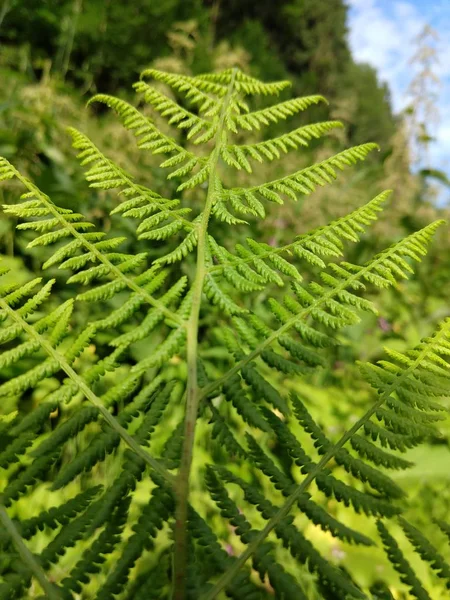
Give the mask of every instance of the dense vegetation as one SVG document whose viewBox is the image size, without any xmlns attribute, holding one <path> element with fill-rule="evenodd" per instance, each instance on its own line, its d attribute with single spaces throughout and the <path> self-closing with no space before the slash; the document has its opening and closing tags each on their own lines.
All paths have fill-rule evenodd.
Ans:
<svg viewBox="0 0 450 600">
<path fill-rule="evenodd" d="M 0 143 L 3 215 L 0 222 L 2 262 L 0 393 L 2 397 L 1 516 L 0 597 L 106 598 L 148 598 L 150 580 L 156 597 L 221 597 L 225 588 L 231 597 L 324 598 L 446 598 L 448 578 L 449 436 L 447 376 L 450 261 L 448 226 L 438 227 L 447 210 L 436 206 L 430 175 L 446 178 L 431 167 L 413 172 L 406 118 L 392 116 L 388 93 L 371 67 L 354 63 L 346 40 L 346 7 L 338 0 L 326 4 L 310 1 L 245 2 L 142 0 L 126 8 L 114 2 L 5 2 L 0 17 L 2 88 Z M 70 143 L 80 151 L 86 174 L 75 162 Z M 293 86 L 262 83 L 289 77 Z M 129 91 L 142 67 L 144 77 Z M 222 75 L 190 77 L 209 71 Z M 87 111 L 82 104 L 95 93 Z"/>
</svg>

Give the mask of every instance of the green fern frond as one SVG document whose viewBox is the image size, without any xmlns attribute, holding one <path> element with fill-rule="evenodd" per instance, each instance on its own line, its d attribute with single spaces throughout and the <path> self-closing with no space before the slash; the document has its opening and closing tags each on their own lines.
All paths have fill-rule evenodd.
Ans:
<svg viewBox="0 0 450 600">
<path fill-rule="evenodd" d="M 33 386 L 40 380 L 60 370 L 64 371 L 69 377 L 76 391 L 81 391 L 84 395 L 96 408 L 106 421 L 142 459 L 162 474 L 167 477 L 165 470 L 139 446 L 109 412 L 98 397 L 92 391 L 89 386 L 89 378 L 87 382 L 74 371 L 71 364 L 81 351 L 79 344 L 75 344 L 76 350 L 70 348 L 65 356 L 59 353 L 48 340 L 43 337 L 38 331 L 26 322 L 20 314 L 12 310 L 4 298 L 0 298 L 0 307 L 7 313 L 11 320 L 21 326 L 22 330 L 34 340 L 39 341 L 39 345 L 49 356 L 42 366 L 34 369 L 34 373 L 28 373 L 22 377 L 23 384 L 20 377 L 2 386 L 4 391 L 6 386 L 8 393 L 17 393 L 25 387 Z M 56 451 L 49 455 L 45 455 L 31 470 L 23 484 L 17 481 L 13 482 L 10 494 L 16 495 L 16 489 L 23 485 L 27 485 L 26 481 L 35 481 L 35 470 L 39 474 L 56 460 Z M 93 371 L 93 377 L 98 376 L 98 366 Z M 123 350 L 119 348 L 119 353 Z"/>
<path fill-rule="evenodd" d="M 202 104 L 201 111 L 205 111 L 209 109 L 214 101 L 209 94 L 221 97 L 225 96 L 227 92 L 227 86 L 220 83 L 216 80 L 214 80 L 167 72 L 152 68 L 144 70 L 141 74 L 141 80 L 148 77 L 164 83 L 173 89 L 182 93 L 194 104 Z M 208 104 L 203 106 L 206 101 Z"/>
<path fill-rule="evenodd" d="M 268 427 L 267 423 L 252 402 L 247 396 L 245 391 L 242 387 L 242 382 L 238 375 L 228 381 L 224 386 L 224 398 L 231 403 L 242 418 L 248 425 L 263 431 L 268 431 Z"/>
<path fill-rule="evenodd" d="M 57 264 L 77 270 L 82 269 L 72 278 L 72 282 L 80 281 L 85 283 L 111 276 L 117 280 L 106 285 L 109 291 L 118 292 L 127 288 L 143 296 L 145 301 L 160 308 L 167 315 L 181 322 L 180 318 L 169 310 L 161 303 L 150 295 L 141 284 L 154 275 L 154 270 L 150 269 L 143 273 L 141 267 L 146 257 L 144 253 L 131 257 L 121 253 L 109 253 L 122 242 L 122 238 L 104 239 L 104 233 L 83 233 L 93 225 L 84 222 L 81 215 L 76 215 L 77 221 L 73 222 L 67 220 L 67 214 L 73 214 L 59 208 L 33 184 L 10 165 L 9 169 L 14 175 L 30 191 L 21 198 L 33 197 L 32 203 L 39 205 L 51 218 L 44 220 L 54 231 L 40 235 L 29 243 L 29 247 L 34 247 L 38 245 L 51 245 L 68 237 L 75 238 L 56 250 L 52 257 L 45 262 L 44 267 L 48 268 Z M 22 210 L 27 210 L 28 199 L 23 204 L 5 206 L 4 210 L 20 218 L 28 218 L 27 213 L 23 214 Z M 103 292 L 104 287 L 99 293 L 87 294 L 83 298 L 98 300 Z M 90 260 L 99 263 L 96 267 L 84 269 Z M 30 225 L 34 227 L 36 223 L 39 231 L 40 221 L 34 221 Z M 73 257 L 79 251 L 84 252 L 82 257 Z M 15 296 L 11 294 L 11 302 L 15 301 Z M 133 278 L 127 274 L 138 275 Z"/>
<path fill-rule="evenodd" d="M 211 276 L 207 276 L 205 280 L 204 292 L 208 299 L 215 305 L 216 305 L 228 315 L 237 315 L 247 311 L 242 307 L 238 306 L 233 300 Z"/>
<path fill-rule="evenodd" d="M 211 254 L 219 264 L 213 265 L 211 260 L 208 272 L 215 277 L 222 275 L 239 290 L 244 291 L 238 284 L 243 278 L 247 287 L 254 284 L 256 289 L 271 282 L 283 287 L 284 282 L 279 272 L 301 282 L 301 273 L 279 255 L 283 254 L 303 260 L 316 267 L 325 268 L 326 264 L 322 258 L 343 256 L 343 242 L 348 241 L 357 242 L 367 226 L 377 219 L 377 213 L 382 210 L 382 205 L 387 199 L 391 192 L 387 190 L 376 197 L 366 205 L 324 227 L 320 227 L 307 234 L 300 236 L 292 243 L 275 249 L 248 237 L 246 246 L 237 243 L 235 256 L 210 236 L 209 241 Z M 323 274 L 329 284 L 334 285 L 338 281 L 330 274 Z M 340 274 L 339 265 L 332 267 Z M 364 298 L 357 301 L 364 304 Z M 406 262 L 407 270 L 412 270 Z M 211 278 L 207 276 L 208 285 Z"/>
<path fill-rule="evenodd" d="M 356 434 L 351 438 L 350 442 L 353 448 L 361 457 L 370 461 L 374 464 L 389 469 L 405 469 L 414 465 L 413 463 L 395 455 L 386 452 L 365 438 Z"/>
<path fill-rule="evenodd" d="M 114 431 L 104 431 L 93 440 L 86 449 L 80 451 L 73 460 L 60 470 L 51 487 L 56 490 L 65 486 L 81 473 L 90 471 L 99 462 L 103 460 L 119 446 L 120 440 L 119 434 Z M 162 380 L 158 379 L 143 388 L 140 392 L 133 400 L 119 415 L 117 419 L 119 424 L 127 430 L 132 420 L 146 413 L 151 402 L 155 401 L 155 405 L 160 402 L 167 403 L 170 397 L 167 391 L 156 396 L 154 392 L 158 387 Z M 120 386 L 121 399 L 127 399 L 122 386 Z M 50 436 L 49 442 L 51 442 L 53 436 Z"/>
<path fill-rule="evenodd" d="M 450 333 L 450 318 L 441 324 L 432 338 L 426 338 L 410 353 L 416 357 L 413 363 L 403 368 L 402 372 L 397 374 L 396 378 L 387 377 L 375 403 L 342 437 L 336 444 L 326 444 L 323 435 L 312 420 L 308 418 L 308 429 L 319 448 L 323 448 L 324 453 L 318 463 L 312 463 L 302 450 L 298 451 L 298 443 L 292 435 L 286 438 L 289 442 L 288 450 L 293 453 L 294 460 L 299 460 L 302 467 L 307 474 L 302 483 L 295 487 L 282 507 L 267 517 L 268 523 L 262 531 L 254 535 L 236 563 L 221 577 L 211 593 L 205 595 L 204 599 L 214 598 L 217 594 L 234 574 L 263 542 L 271 531 L 277 529 L 299 498 L 307 489 L 314 479 L 320 490 L 326 494 L 347 505 L 352 504 L 356 511 L 363 510 L 368 514 L 384 516 L 392 516 L 400 511 L 395 506 L 351 487 L 327 473 L 326 466 L 332 458 L 337 458 L 343 447 L 371 418 L 397 389 L 403 389 L 413 382 L 423 383 L 426 373 L 421 373 L 422 369 L 429 372 L 429 357 L 440 357 L 440 347 L 446 351 Z M 388 553 L 389 559 L 402 576 L 402 580 L 412 588 L 413 595 L 418 598 L 430 598 L 405 560 L 396 543 L 382 523 L 378 520 L 378 528 Z M 435 395 L 448 394 L 448 386 L 427 385 Z M 428 231 L 425 235 L 422 230 L 416 236 L 412 245 L 419 251 L 423 250 L 422 246 L 416 243 L 417 237 L 422 242 L 430 236 Z M 407 252 L 411 247 L 411 239 L 405 245 Z M 445 379 L 450 380 L 450 368 Z M 365 371 L 371 373 L 373 368 L 369 367 Z M 432 224 L 431 229 L 435 229 L 437 224 Z M 385 370 L 386 375 L 390 374 L 389 370 Z M 422 367 L 423 362 L 428 366 Z M 379 256 L 385 255 L 386 251 Z"/>
<path fill-rule="evenodd" d="M 227 146 L 222 149 L 222 158 L 228 164 L 240 170 L 242 168 L 251 173 L 252 169 L 248 159 L 250 158 L 262 163 L 266 159 L 272 161 L 281 157 L 282 153 L 286 154 L 292 150 L 296 150 L 300 147 L 308 147 L 309 143 L 312 139 L 317 139 L 324 135 L 333 129 L 343 127 L 342 123 L 338 121 L 325 121 L 327 122 L 317 123 L 300 127 L 290 132 L 269 140 L 253 144 L 233 145 Z"/>
<path fill-rule="evenodd" d="M 306 110 L 310 106 L 318 104 L 322 102 L 327 103 L 326 99 L 322 96 L 318 95 L 311 95 L 292 99 L 280 103 L 260 110 L 237 116 L 235 120 L 237 126 L 247 130 L 260 129 L 262 124 L 266 126 L 271 123 L 275 123 L 280 120 L 284 120 L 302 111 Z"/>
<path fill-rule="evenodd" d="M 405 257 L 420 261 L 420 255 L 424 255 L 426 245 L 443 221 L 437 221 L 400 241 L 377 255 L 363 267 L 344 262 L 339 265 L 330 265 L 336 282 L 334 286 L 320 285 L 313 282 L 304 288 L 297 283 L 293 283 L 294 296 L 285 296 L 283 311 L 278 310 L 278 304 L 269 304 L 269 309 L 275 312 L 275 316 L 281 323 L 281 327 L 275 328 L 262 325 L 252 316 L 250 320 L 261 340 L 257 347 L 253 349 L 220 379 L 203 389 L 202 397 L 206 397 L 213 389 L 217 389 L 222 383 L 256 358 L 294 327 L 301 335 L 304 320 L 309 317 L 332 332 L 359 321 L 355 306 L 364 310 L 368 309 L 367 303 L 359 303 L 357 297 L 347 290 L 359 289 L 366 282 L 381 288 L 388 287 L 395 283 L 398 272 L 394 265 L 403 264 Z"/>
<path fill-rule="evenodd" d="M 213 423 L 213 427 L 211 433 L 211 437 L 223 446 L 231 457 L 239 456 L 244 458 L 247 456 L 247 452 L 238 441 L 228 425 L 226 420 L 212 404 L 209 408 L 211 413 L 211 418 L 210 423 Z"/>
<path fill-rule="evenodd" d="M 447 589 L 450 589 L 450 566 L 440 554 L 421 532 L 403 518 L 399 516 L 399 521 L 408 539 L 422 559 L 427 562 L 436 573 L 439 578 L 444 579 Z"/>
<path fill-rule="evenodd" d="M 61 585 L 61 590 L 64 598 L 71 600 L 74 593 L 78 594 L 82 592 L 82 585 L 86 585 L 93 576 L 101 570 L 101 565 L 107 560 L 107 556 L 112 553 L 126 523 L 131 498 L 127 498 L 114 510 L 113 517 L 90 547 L 85 551 L 80 559 L 71 571 L 69 575 L 62 580 Z"/>
<path fill-rule="evenodd" d="M 346 168 L 355 164 L 359 160 L 363 161 L 371 151 L 377 148 L 377 144 L 363 144 L 363 145 L 348 149 L 319 163 L 273 181 L 244 189 L 236 188 L 226 191 L 222 201 L 230 204 L 235 210 L 251 212 L 246 208 L 242 209 L 243 201 L 260 196 L 262 200 L 266 200 L 283 205 L 285 196 L 297 202 L 299 195 L 310 195 L 317 187 L 332 183 L 337 177 L 337 171 L 342 171 Z"/>
<path fill-rule="evenodd" d="M 250 365 L 242 368 L 242 376 L 246 382 L 254 392 L 256 397 L 263 398 L 268 404 L 272 405 L 275 410 L 279 410 L 282 414 L 287 415 L 290 411 L 286 402 L 274 387 L 255 369 Z"/>
<path fill-rule="evenodd" d="M 210 494 L 220 509 L 222 514 L 235 528 L 236 533 L 244 542 L 248 542 L 253 538 L 255 533 L 245 517 L 230 498 L 223 484 L 212 469 L 208 469 L 206 477 L 206 480 Z M 304 597 L 303 591 L 295 584 L 295 580 L 285 572 L 282 566 L 276 562 L 268 553 L 269 547 L 261 546 L 254 558 L 254 568 L 259 572 L 262 579 L 267 574 L 272 585 L 277 592 L 281 597 L 294 598 Z"/>
<path fill-rule="evenodd" d="M 152 539 L 156 537 L 157 531 L 162 528 L 163 524 L 170 516 L 173 509 L 173 500 L 171 494 L 162 488 L 156 488 L 153 492 L 149 503 L 143 508 L 134 528 L 134 533 L 128 540 L 116 565 L 114 570 L 110 572 L 105 583 L 97 596 L 99 600 L 106 600 L 119 593 L 123 588 L 128 579 L 130 569 L 133 567 L 136 561 L 141 555 L 144 549 L 150 549 L 153 545 Z"/>
<path fill-rule="evenodd" d="M 381 521 L 377 521 L 377 527 L 387 554 L 391 563 L 399 574 L 402 582 L 408 586 L 413 597 L 419 600 L 431 600 L 430 597 L 419 581 L 410 565 L 399 548 L 394 538 L 389 533 L 387 529 Z"/>
<path fill-rule="evenodd" d="M 282 91 L 291 86 L 291 81 L 263 82 L 254 78 L 245 73 L 231 69 L 226 69 L 219 73 L 205 74 L 199 75 L 194 79 L 199 80 L 229 85 L 234 77 L 234 81 L 237 90 L 242 91 L 246 94 L 277 95 Z"/>
<path fill-rule="evenodd" d="M 336 463 L 355 478 L 364 483 L 369 483 L 373 489 L 377 491 L 380 495 L 392 498 L 400 498 L 404 496 L 404 492 L 397 484 L 384 474 L 354 457 L 346 449 L 340 449 L 335 456 Z M 305 406 L 297 396 L 292 396 L 292 401 L 295 415 L 305 431 L 309 434 L 314 441 L 314 445 L 318 450 L 319 454 L 324 454 L 329 451 L 332 445 L 311 417 Z"/>
<path fill-rule="evenodd" d="M 106 190 L 117 189 L 127 198 L 126 203 L 118 206 L 112 214 L 120 212 L 127 216 L 136 216 L 143 218 L 154 213 L 162 213 L 165 219 L 173 220 L 190 229 L 191 223 L 181 216 L 189 211 L 184 208 L 181 214 L 173 208 L 179 205 L 179 201 L 169 200 L 162 197 L 145 187 L 134 183 L 131 176 L 113 162 L 106 158 L 86 136 L 73 128 L 68 128 L 73 140 L 73 147 L 81 151 L 77 156 L 81 161 L 82 166 L 90 165 L 85 175 L 90 187 Z M 135 211 L 130 214 L 131 210 Z"/>
<path fill-rule="evenodd" d="M 441 520 L 436 519 L 435 522 L 443 533 L 446 535 L 450 542 L 450 525 L 447 523 Z"/>
<path fill-rule="evenodd" d="M 416 553 L 448 588 L 450 568 L 432 540 L 404 519 L 405 491 L 389 473 L 412 465 L 398 454 L 438 435 L 449 391 L 450 318 L 411 351 L 387 349 L 384 360 L 359 366 L 372 400 L 364 414 L 336 441 L 324 417 L 319 421 L 306 399 L 290 392 L 299 377 L 309 384 L 328 364 L 334 347 L 342 343 L 345 327 L 360 322 L 360 312 L 377 312 L 374 300 L 364 295 L 366 288 L 388 288 L 409 277 L 441 222 L 431 224 L 388 247 L 361 265 L 341 260 L 346 242 L 360 242 L 390 193 L 386 191 L 349 214 L 276 248 L 250 236 L 245 242 L 228 239 L 224 223 L 235 225 L 266 218 L 265 201 L 296 200 L 335 180 L 339 172 L 365 159 L 376 144 L 359 145 L 291 174 L 244 188 L 227 188 L 221 170 L 252 170 L 252 161 L 274 160 L 341 125 L 336 120 L 304 125 L 270 140 L 248 143 L 233 135 L 286 119 L 324 100 L 321 96 L 294 98 L 251 112 L 253 95 L 277 96 L 288 86 L 287 82 L 264 83 L 236 69 L 196 76 L 179 75 L 147 68 L 134 88 L 152 108 L 194 143 L 188 149 L 129 103 L 100 93 L 91 100 L 110 106 L 137 140 L 138 147 L 164 157 L 161 166 L 177 188 L 176 198 L 164 197 L 142 185 L 76 130 L 70 131 L 91 188 L 118 193 L 119 201 L 111 212 L 115 230 L 123 218 L 137 220 L 132 253 L 121 252 L 127 237 L 105 235 L 77 212 L 60 207 L 4 159 L 0 159 L 0 181 L 18 180 L 26 189 L 18 203 L 8 203 L 4 213 L 20 220 L 17 233 L 31 240 L 29 249 L 45 246 L 44 269 L 59 268 L 57 280 L 41 278 L 0 286 L 0 396 L 10 415 L 0 421 L 0 523 L 0 598 L 24 597 L 37 587 L 50 599 L 71 600 L 85 594 L 104 600 L 161 598 L 213 600 L 224 592 L 236 600 L 256 600 L 271 593 L 280 598 L 301 599 L 312 593 L 340 599 L 394 596 L 384 579 L 366 589 L 313 543 L 311 532 L 325 531 L 324 544 L 354 544 L 369 550 L 377 543 L 365 531 L 375 519 L 390 562 L 417 599 L 430 597 L 383 521 L 398 521 Z M 36 505 L 47 485 L 57 499 L 53 508 Z M 269 291 L 271 283 L 281 288 L 288 280 L 291 288 L 283 295 Z M 62 280 L 68 283 L 63 303 L 56 298 Z M 198 452 L 200 467 L 192 478 L 193 458 Z M 17 509 L 18 502 L 29 509 L 26 519 Z M 304 280 L 301 260 L 311 266 Z M 448 525 L 438 521 L 439 529 L 448 536 Z M 196 423 L 202 422 L 202 436 L 196 435 Z M 202 495 L 189 493 L 193 484 Z M 237 556 L 235 540 L 244 551 Z"/>
<path fill-rule="evenodd" d="M 189 214 L 191 208 L 179 208 L 180 201 L 164 199 L 149 189 L 134 183 L 131 176 L 104 156 L 92 143 L 88 138 L 73 128 L 70 128 L 74 147 L 83 151 L 77 156 L 82 159 L 82 165 L 91 165 L 85 176 L 92 187 L 100 188 L 105 190 L 117 189 L 128 199 L 116 207 L 110 214 L 121 214 L 125 217 L 137 218 L 142 221 L 137 228 L 138 239 L 155 240 L 168 240 L 183 230 L 188 233 L 170 256 L 160 258 L 158 263 L 177 262 L 196 247 L 197 233 L 195 224 L 186 219 L 185 215 Z M 194 187 L 204 181 L 208 177 L 210 164 L 206 163 L 198 172 L 178 187 L 180 191 L 187 187 Z M 187 163 L 170 174 L 169 178 L 188 174 L 195 165 L 195 159 L 190 159 Z M 103 266 L 96 269 L 101 276 L 107 273 Z M 129 270 L 130 266 L 126 261 L 124 268 Z M 128 261 L 133 264 L 137 257 Z M 95 270 L 92 277 L 98 276 Z M 142 254 L 142 261 L 146 256 Z"/>
<path fill-rule="evenodd" d="M 104 94 L 97 94 L 90 99 L 88 105 L 96 102 L 100 102 L 106 105 L 115 111 L 121 120 L 125 128 L 133 133 L 137 140 L 137 144 L 140 149 L 149 150 L 156 155 L 162 154 L 164 155 L 168 154 L 171 156 L 163 161 L 160 166 L 164 168 L 171 168 L 177 166 L 186 161 L 195 161 L 190 163 L 193 169 L 198 161 L 197 157 L 193 153 L 186 150 L 178 144 L 169 136 L 162 133 L 152 122 L 133 106 L 124 100 Z"/>
<path fill-rule="evenodd" d="M 142 93 L 145 101 L 149 104 L 163 117 L 167 119 L 169 124 L 181 129 L 187 129 L 187 138 L 192 140 L 194 144 L 198 144 L 206 142 L 213 138 L 217 130 L 217 126 L 214 122 L 201 117 L 182 107 L 176 102 L 143 81 L 140 81 L 133 85 L 136 92 Z M 213 100 L 209 97 L 206 104 L 210 107 Z"/>
<path fill-rule="evenodd" d="M 205 520 L 201 518 L 197 512 L 191 508 L 189 514 L 189 526 L 191 534 L 201 548 L 204 548 L 207 553 L 208 560 L 206 562 L 209 564 L 213 563 L 216 572 L 223 572 L 233 560 L 221 546 L 216 536 Z M 260 597 L 260 591 L 250 578 L 250 573 L 244 570 L 235 577 L 235 578 L 227 588 L 227 592 L 231 598 L 238 599 L 243 597 L 252 600 L 258 600 Z"/>
<path fill-rule="evenodd" d="M 69 522 L 73 517 L 86 509 L 94 498 L 101 492 L 103 486 L 96 486 L 87 489 L 65 503 L 61 505 L 42 512 L 37 516 L 19 523 L 19 527 L 22 537 L 27 540 L 36 535 L 38 531 L 48 527 L 55 530 L 59 525 L 63 525 Z"/>
<path fill-rule="evenodd" d="M 292 525 L 292 519 L 287 518 L 281 522 L 275 531 L 277 536 L 289 550 L 294 557 L 304 564 L 308 561 L 307 565 L 309 570 L 320 574 L 322 580 L 331 591 L 349 593 L 356 598 L 363 597 L 358 591 L 336 568 L 326 561 L 314 547 L 301 533 L 297 528 Z M 242 532 L 237 531 L 243 542 L 250 543 L 258 532 L 253 533 L 247 521 L 243 515 L 233 508 L 223 484 L 211 469 L 207 474 L 209 488 L 223 515 L 237 527 L 242 523 Z M 220 478 L 228 482 L 237 484 L 244 492 L 246 499 L 257 507 L 266 520 L 278 510 L 252 486 L 248 485 L 240 478 L 233 475 L 227 470 L 223 468 L 218 468 L 214 470 L 220 474 Z M 204 598 L 213 597 L 205 594 Z"/>
</svg>

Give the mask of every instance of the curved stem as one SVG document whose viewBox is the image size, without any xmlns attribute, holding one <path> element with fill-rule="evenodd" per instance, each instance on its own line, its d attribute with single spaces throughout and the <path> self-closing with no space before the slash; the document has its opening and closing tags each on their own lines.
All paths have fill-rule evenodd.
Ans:
<svg viewBox="0 0 450 600">
<path fill-rule="evenodd" d="M 189 491 L 189 481 L 192 462 L 196 423 L 200 398 L 197 377 L 197 355 L 199 318 L 204 280 L 207 272 L 206 265 L 206 251 L 208 224 L 215 197 L 217 177 L 217 166 L 220 156 L 221 148 L 224 143 L 225 119 L 233 90 L 235 75 L 234 71 L 227 94 L 224 99 L 219 117 L 219 121 L 215 139 L 215 147 L 210 156 L 210 171 L 205 206 L 199 226 L 196 273 L 193 285 L 193 301 L 190 316 L 186 326 L 187 332 L 187 361 L 188 377 L 183 447 L 180 467 L 175 485 L 176 503 L 173 591 L 172 596 L 173 600 L 184 600 L 186 596 L 187 558 L 188 549 L 187 522 Z"/>
</svg>

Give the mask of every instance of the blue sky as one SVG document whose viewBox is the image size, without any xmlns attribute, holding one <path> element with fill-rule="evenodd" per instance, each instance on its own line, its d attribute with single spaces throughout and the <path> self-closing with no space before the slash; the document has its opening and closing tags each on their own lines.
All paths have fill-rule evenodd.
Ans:
<svg viewBox="0 0 450 600">
<path fill-rule="evenodd" d="M 431 25 L 439 34 L 438 49 L 439 63 L 436 70 L 442 83 L 439 91 L 438 110 L 439 121 L 435 133 L 436 141 L 429 147 L 432 166 L 444 170 L 450 177 L 450 0 L 346 0 L 349 7 L 349 37 L 353 55 L 358 62 L 367 62 L 376 68 L 381 79 L 389 84 L 395 111 L 399 111 L 407 105 L 407 89 L 414 73 L 409 61 L 415 49 L 413 41 L 427 23 Z"/>
</svg>

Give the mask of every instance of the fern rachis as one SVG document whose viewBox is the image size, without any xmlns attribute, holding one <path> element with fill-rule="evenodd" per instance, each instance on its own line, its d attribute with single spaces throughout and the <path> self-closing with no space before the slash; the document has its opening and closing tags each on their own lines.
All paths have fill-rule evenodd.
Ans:
<svg viewBox="0 0 450 600">
<path fill-rule="evenodd" d="M 236 226 L 250 218 L 265 219 L 266 203 L 292 201 L 334 181 L 338 173 L 364 159 L 376 146 L 368 143 L 339 153 L 312 166 L 248 188 L 227 188 L 222 178 L 223 169 L 252 171 L 252 161 L 278 160 L 341 124 L 331 121 L 301 127 L 270 140 L 234 145 L 233 135 L 284 120 L 324 99 L 319 96 L 292 99 L 251 112 L 245 97 L 278 94 L 287 83 L 263 83 L 235 69 L 193 78 L 150 69 L 142 74 L 163 83 L 185 97 L 188 107 L 142 80 L 134 87 L 163 118 L 184 131 L 193 149 L 186 150 L 130 104 L 103 94 L 93 98 L 110 106 L 136 138 L 141 149 L 164 156 L 161 165 L 178 184 L 178 198 L 165 198 L 138 183 L 78 131 L 69 130 L 92 189 L 118 190 L 122 202 L 113 210 L 115 219 L 134 219 L 139 253 L 130 256 L 119 251 L 123 239 L 94 231 L 83 216 L 58 206 L 3 158 L 0 163 L 0 179 L 17 179 L 27 189 L 19 204 L 5 206 L 5 211 L 22 221 L 17 227 L 37 233 L 29 247 L 43 246 L 52 251 L 43 268 L 61 270 L 68 282 L 81 288 L 76 297 L 54 309 L 50 303 L 53 280 L 3 288 L 0 303 L 2 353 L 0 368 L 19 367 L 24 371 L 0 386 L 0 396 L 18 404 L 22 395 L 63 371 L 65 375 L 34 410 L 0 426 L 6 433 L 0 456 L 7 480 L 1 495 L 0 519 L 9 535 L 0 539 L 2 551 L 12 559 L 0 574 L 0 598 L 10 598 L 27 591 L 33 574 L 49 598 L 71 598 L 84 590 L 101 599 L 144 597 L 148 578 L 157 578 L 156 597 L 210 599 L 220 597 L 224 591 L 234 598 L 267 597 L 245 564 L 250 557 L 262 583 L 267 577 L 278 598 L 306 598 L 299 579 L 279 561 L 279 547 L 267 538 L 273 531 L 304 573 L 309 569 L 316 583 L 338 598 L 370 596 L 322 555 L 290 516 L 295 511 L 338 539 L 368 547 L 376 542 L 333 516 L 319 494 L 377 521 L 378 531 L 390 561 L 418 599 L 426 594 L 390 532 L 388 522 L 402 512 L 402 491 L 381 468 L 408 469 L 409 463 L 379 445 L 402 451 L 432 434 L 443 410 L 440 402 L 429 398 L 448 395 L 450 342 L 449 320 L 407 354 L 388 351 L 388 360 L 360 368 L 379 396 L 336 443 L 327 437 L 298 397 L 286 398 L 282 387 L 276 388 L 276 374 L 298 380 L 326 363 L 326 349 L 337 342 L 336 332 L 359 320 L 358 311 L 377 311 L 361 294 L 366 286 L 389 287 L 412 272 L 412 263 L 419 260 L 440 222 L 433 223 L 388 248 L 361 266 L 341 261 L 345 243 L 356 242 L 376 217 L 390 193 L 384 192 L 361 208 L 278 248 L 250 239 L 231 247 L 225 236 L 217 240 L 211 233 L 210 221 Z M 208 510 L 190 493 L 193 457 L 201 442 L 195 434 L 198 426 L 217 449 L 252 472 L 251 484 L 219 463 L 197 474 L 209 493 Z M 49 474 L 53 489 L 65 490 L 67 501 L 24 522 L 11 512 L 19 498 L 31 498 Z M 435 547 L 401 516 L 399 522 L 418 554 L 445 580 L 450 570 Z M 246 547 L 238 557 L 225 554 L 207 514 L 215 507 Z M 215 328 L 199 336 L 202 315 L 220 320 L 219 344 L 227 347 L 227 358 L 213 377 L 206 356 L 217 342 Z M 103 485 L 71 495 L 80 475 L 91 478 L 105 459 L 115 462 L 114 476 L 104 478 Z M 51 570 L 71 546 L 81 550 L 64 578 L 54 579 Z M 182 202 L 185 190 L 206 188 L 204 204 L 197 216 Z M 33 536 L 40 529 L 58 530 L 39 556 L 33 555 Z M 292 471 L 280 467 L 266 446 L 274 439 L 292 463 Z M 69 439 L 89 440 L 69 464 L 62 461 Z M 83 365 L 83 355 L 93 343 L 107 348 L 92 366 Z M 82 328 L 75 318 L 82 302 L 99 309 Z M 270 295 L 262 312 L 252 301 L 252 292 L 267 288 Z M 306 260 L 318 275 L 306 284 L 298 264 Z M 53 411 L 61 410 L 62 420 L 51 433 L 44 425 Z M 138 343 L 146 342 L 147 352 L 130 363 L 126 359 Z M 152 261 L 151 250 L 154 241 L 168 245 L 164 255 Z M 146 504 L 140 504 L 134 491 L 146 485 Z M 245 496 L 239 508 L 231 491 L 237 486 Z M 274 289 L 288 282 L 292 291 L 281 297 Z M 344 479 L 329 468 L 333 461 L 347 474 Z M 179 263 L 184 262 L 192 276 L 180 275 Z M 183 402 L 183 418 L 172 421 Z M 167 527 L 173 528 L 174 544 L 167 537 Z M 158 571 L 158 561 L 173 568 Z M 196 146 L 205 146 L 205 152 L 197 157 Z"/>
</svg>

